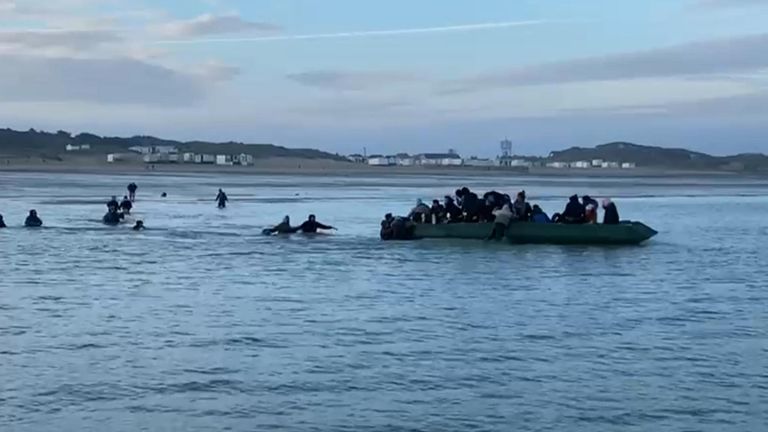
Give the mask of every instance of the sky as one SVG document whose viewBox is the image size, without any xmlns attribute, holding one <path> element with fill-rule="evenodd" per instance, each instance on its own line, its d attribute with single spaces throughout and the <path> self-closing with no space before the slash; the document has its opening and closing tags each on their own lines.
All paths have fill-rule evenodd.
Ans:
<svg viewBox="0 0 768 432">
<path fill-rule="evenodd" d="M 457 150 L 464 155 L 494 156 L 503 138 L 511 139 L 517 154 L 542 154 L 572 146 L 591 146 L 612 141 L 687 148 L 719 154 L 768 151 L 768 0 L 578 0 L 0 0 L 0 128 L 83 131 L 112 136 L 151 135 L 183 140 L 237 141 L 317 148 L 337 153 L 383 153 Z"/>
</svg>

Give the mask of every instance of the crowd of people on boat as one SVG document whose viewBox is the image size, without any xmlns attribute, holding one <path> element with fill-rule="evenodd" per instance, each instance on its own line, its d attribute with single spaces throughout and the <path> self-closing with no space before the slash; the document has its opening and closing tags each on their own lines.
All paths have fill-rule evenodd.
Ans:
<svg viewBox="0 0 768 432">
<path fill-rule="evenodd" d="M 385 240 L 407 238 L 412 234 L 414 224 L 479 223 L 495 223 L 489 238 L 498 238 L 503 235 L 509 224 L 515 222 L 575 224 L 598 224 L 598 202 L 587 195 L 580 198 L 576 195 L 571 196 L 563 212 L 554 214 L 550 217 L 539 205 L 529 203 L 525 191 L 518 192 L 513 200 L 510 195 L 494 191 L 485 192 L 481 197 L 466 187 L 455 190 L 454 195 L 446 195 L 442 202 L 436 198 L 429 206 L 419 198 L 407 217 L 395 217 L 391 214 L 387 214 L 381 224 L 381 238 Z M 619 224 L 620 220 L 617 207 L 610 199 L 606 198 L 602 203 L 604 213 L 603 224 Z"/>
</svg>

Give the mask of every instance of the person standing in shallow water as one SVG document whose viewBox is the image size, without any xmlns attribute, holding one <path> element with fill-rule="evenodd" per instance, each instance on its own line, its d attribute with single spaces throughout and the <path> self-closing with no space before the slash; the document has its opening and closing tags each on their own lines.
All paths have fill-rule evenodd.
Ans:
<svg viewBox="0 0 768 432">
<path fill-rule="evenodd" d="M 29 214 L 26 219 L 24 223 L 25 227 L 41 227 L 43 224 L 43 222 L 39 217 L 35 209 L 31 210 L 30 210 Z"/>
<path fill-rule="evenodd" d="M 228 198 L 225 192 L 221 189 L 219 189 L 218 194 L 216 198 L 216 200 L 218 203 L 218 209 L 222 209 L 226 208 L 226 203 L 228 202 Z"/>
<path fill-rule="evenodd" d="M 7 227 L 5 223 L 2 215 L 0 213 L 0 228 L 5 228 Z"/>
<path fill-rule="evenodd" d="M 120 204 L 120 211 L 121 209 L 124 214 L 130 214 L 132 209 L 132 203 L 128 196 L 125 196 Z"/>
<path fill-rule="evenodd" d="M 133 182 L 131 182 L 127 187 L 128 193 L 128 197 L 132 202 L 135 201 L 136 193 L 138 186 Z"/>
</svg>

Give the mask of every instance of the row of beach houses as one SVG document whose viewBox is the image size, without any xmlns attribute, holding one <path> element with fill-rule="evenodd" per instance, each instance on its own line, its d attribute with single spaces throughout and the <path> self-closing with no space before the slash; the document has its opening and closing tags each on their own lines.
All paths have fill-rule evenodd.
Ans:
<svg viewBox="0 0 768 432">
<path fill-rule="evenodd" d="M 548 162 L 537 160 L 531 160 L 509 156 L 500 156 L 494 159 L 473 157 L 463 158 L 452 150 L 447 153 L 426 153 L 415 155 L 410 155 L 406 153 L 401 153 L 394 155 L 375 155 L 365 156 L 358 154 L 352 154 L 347 157 L 351 162 L 373 166 L 401 166 L 405 167 L 416 166 L 441 166 L 488 167 L 523 168 L 543 167 L 559 169 L 634 169 L 637 165 L 633 162 L 616 162 L 597 159 L 590 161 L 560 162 Z"/>
<path fill-rule="evenodd" d="M 201 154 L 189 152 L 179 152 L 178 148 L 171 146 L 135 146 L 128 149 L 131 153 L 126 154 L 122 153 L 107 154 L 107 162 L 112 163 L 118 162 L 134 158 L 136 154 L 141 155 L 144 162 L 150 164 L 176 163 L 199 164 L 229 166 L 237 165 L 244 166 L 249 166 L 254 164 L 254 156 L 247 154 Z"/>
</svg>

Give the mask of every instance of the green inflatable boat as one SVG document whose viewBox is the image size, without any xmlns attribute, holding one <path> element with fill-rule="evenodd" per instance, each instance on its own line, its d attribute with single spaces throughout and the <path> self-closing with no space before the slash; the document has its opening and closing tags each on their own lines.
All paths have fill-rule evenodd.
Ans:
<svg viewBox="0 0 768 432">
<path fill-rule="evenodd" d="M 507 229 L 506 238 L 509 242 L 519 244 L 587 245 L 635 245 L 643 243 L 659 233 L 641 222 L 626 222 L 616 225 L 592 224 L 578 225 L 556 224 L 545 224 L 525 222 L 513 222 Z M 493 223 L 457 223 L 455 224 L 416 224 L 413 237 L 422 239 L 437 238 L 469 239 L 482 240 L 487 239 L 493 229 Z"/>
</svg>

